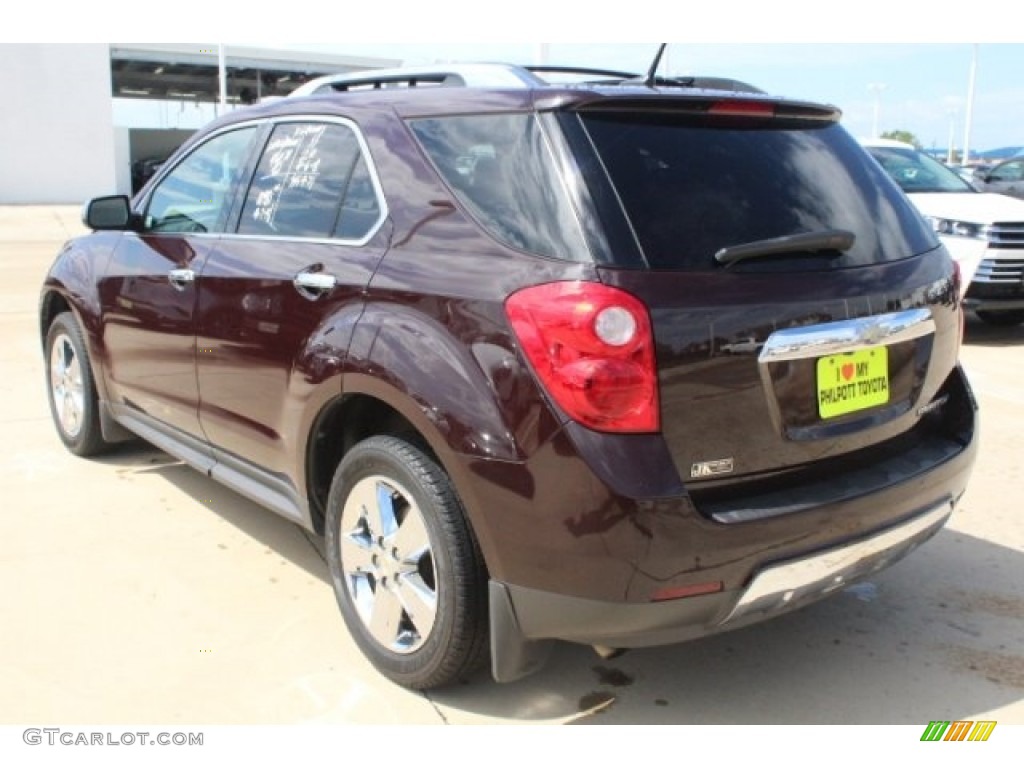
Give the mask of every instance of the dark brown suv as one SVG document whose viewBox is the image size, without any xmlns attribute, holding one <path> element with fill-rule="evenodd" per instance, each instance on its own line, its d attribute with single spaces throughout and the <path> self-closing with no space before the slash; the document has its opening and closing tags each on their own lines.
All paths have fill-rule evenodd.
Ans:
<svg viewBox="0 0 1024 768">
<path fill-rule="evenodd" d="M 599 82 L 552 85 L 525 69 L 493 65 L 351 75 L 313 84 L 312 93 L 231 113 L 201 131 L 168 160 L 138 196 L 93 199 L 83 214 L 93 233 L 66 244 L 44 283 L 40 316 L 53 418 L 67 448 L 84 457 L 135 434 L 325 538 L 331 574 L 344 620 L 363 651 L 386 676 L 409 687 L 432 688 L 465 676 L 489 656 L 496 680 L 513 680 L 541 666 L 554 639 L 611 649 L 669 643 L 737 627 L 800 606 L 890 564 L 940 529 L 964 490 L 975 455 L 975 402 L 957 359 L 963 323 L 954 264 L 904 196 L 840 125 L 836 109 L 739 90 L 710 90 L 697 83 L 602 75 Z"/>
</svg>

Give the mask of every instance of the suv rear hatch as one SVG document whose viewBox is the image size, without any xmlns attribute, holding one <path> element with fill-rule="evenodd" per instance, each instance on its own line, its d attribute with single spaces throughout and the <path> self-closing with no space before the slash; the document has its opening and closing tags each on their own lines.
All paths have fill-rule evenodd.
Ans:
<svg viewBox="0 0 1024 768">
<path fill-rule="evenodd" d="M 837 122 L 839 113 L 823 106 L 707 94 L 691 97 L 609 98 L 580 105 L 558 116 L 606 236 L 608 257 L 601 270 L 602 279 L 639 297 L 650 310 L 655 339 L 663 433 L 678 470 L 698 501 L 728 498 L 728 486 L 765 490 L 774 483 L 821 482 L 823 472 L 884 461 L 925 442 L 917 424 L 934 400 L 940 408 L 943 388 L 956 365 L 961 327 L 954 266 L 938 240 L 897 188 Z"/>
</svg>

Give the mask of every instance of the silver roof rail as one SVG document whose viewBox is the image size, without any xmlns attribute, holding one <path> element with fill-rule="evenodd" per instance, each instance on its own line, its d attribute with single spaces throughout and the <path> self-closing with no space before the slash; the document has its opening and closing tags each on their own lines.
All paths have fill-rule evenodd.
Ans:
<svg viewBox="0 0 1024 768">
<path fill-rule="evenodd" d="M 358 89 L 398 87 L 437 86 L 506 88 L 527 88 L 545 85 L 545 81 L 521 67 L 505 64 L 441 64 L 436 65 L 367 70 L 322 76 L 304 84 L 290 93 L 290 97 L 305 96 Z"/>
</svg>

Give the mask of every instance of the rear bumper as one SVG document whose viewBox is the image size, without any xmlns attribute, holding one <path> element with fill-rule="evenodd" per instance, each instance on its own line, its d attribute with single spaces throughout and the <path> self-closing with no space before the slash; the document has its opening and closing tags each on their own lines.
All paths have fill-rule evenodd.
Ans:
<svg viewBox="0 0 1024 768">
<path fill-rule="evenodd" d="M 539 668 L 546 660 L 551 638 L 616 648 L 640 647 L 669 644 L 729 630 L 774 617 L 809 604 L 893 564 L 938 532 L 948 519 L 955 504 L 948 498 L 889 528 L 842 545 L 764 567 L 756 572 L 748 585 L 743 589 L 663 602 L 641 603 L 617 603 L 576 598 L 492 581 L 490 585 L 493 675 L 498 682 L 513 681 Z"/>
<path fill-rule="evenodd" d="M 950 414 L 942 423 L 955 430 L 957 448 L 927 462 L 919 462 L 884 479 L 874 470 L 865 473 L 870 482 L 854 482 L 836 473 L 827 484 L 845 492 L 819 495 L 815 505 L 802 497 L 818 486 L 789 490 L 798 504 L 775 508 L 793 511 L 724 523 L 695 509 L 688 495 L 649 502 L 634 501 L 630 512 L 623 512 L 628 500 L 611 500 L 583 526 L 578 516 L 571 520 L 574 546 L 551 552 L 557 535 L 533 539 L 532 549 L 547 555 L 543 563 L 524 574 L 491 569 L 490 600 L 493 674 L 497 681 L 516 680 L 541 666 L 554 639 L 621 649 L 670 644 L 733 629 L 794 610 L 893 564 L 941 529 L 967 485 L 976 455 L 975 405 L 966 381 L 957 369 L 947 390 Z M 657 601 L 659 590 L 720 583 L 720 592 Z M 560 483 L 574 493 L 594 484 L 594 480 L 563 476 Z M 544 519 L 544 511 L 535 511 L 534 524 Z M 535 583 L 539 573 L 545 583 Z"/>
</svg>

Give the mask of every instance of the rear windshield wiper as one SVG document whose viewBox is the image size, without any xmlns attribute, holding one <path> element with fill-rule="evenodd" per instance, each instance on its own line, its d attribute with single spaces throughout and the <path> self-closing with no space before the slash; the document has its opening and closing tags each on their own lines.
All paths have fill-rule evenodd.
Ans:
<svg viewBox="0 0 1024 768">
<path fill-rule="evenodd" d="M 722 248 L 715 255 L 715 260 L 719 263 L 727 266 L 747 259 L 785 254 L 790 255 L 816 255 L 820 253 L 830 258 L 835 258 L 851 248 L 856 240 L 853 232 L 837 229 L 830 229 L 814 232 L 802 233 L 767 239 Z"/>
</svg>

